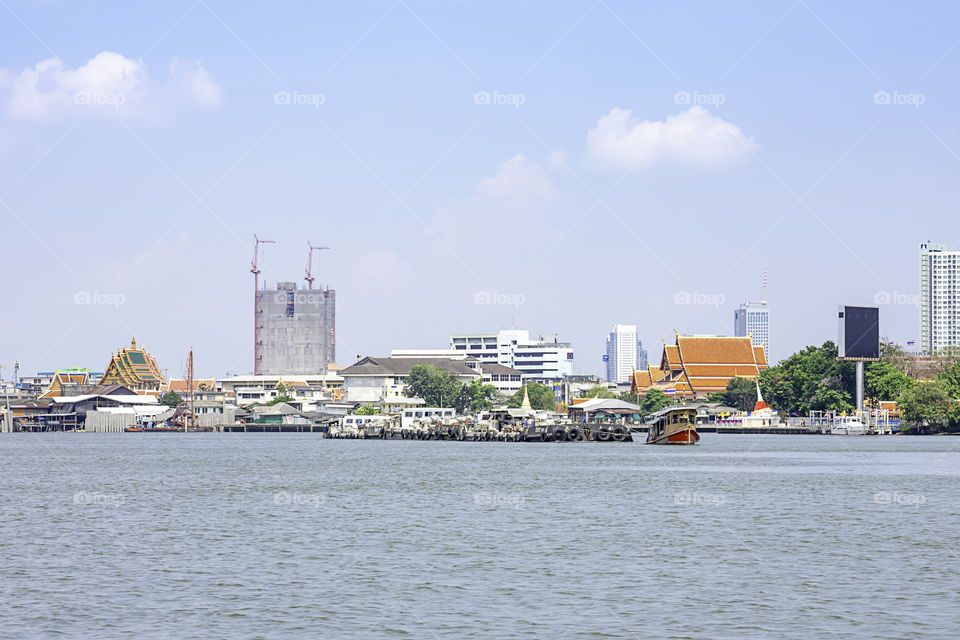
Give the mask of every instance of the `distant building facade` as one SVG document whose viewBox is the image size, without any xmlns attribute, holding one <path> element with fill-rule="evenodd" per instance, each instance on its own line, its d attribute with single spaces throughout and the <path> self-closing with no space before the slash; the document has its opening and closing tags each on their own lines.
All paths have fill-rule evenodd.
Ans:
<svg viewBox="0 0 960 640">
<path fill-rule="evenodd" d="M 276 289 L 262 289 L 256 293 L 256 314 L 258 350 L 255 373 L 267 375 L 290 374 L 310 375 L 325 372 L 327 365 L 335 363 L 335 290 L 327 288 L 321 289 L 297 289 L 295 282 L 278 282 Z"/>
<path fill-rule="evenodd" d="M 554 380 L 560 380 L 573 374 L 574 350 L 570 343 L 560 342 L 556 335 L 542 335 L 536 340 L 531 340 L 528 330 L 502 330 L 497 333 L 473 334 L 457 334 L 450 337 L 451 349 L 476 359 L 482 363 L 494 363 L 522 371 L 525 377 Z"/>
<path fill-rule="evenodd" d="M 606 381 L 619 384 L 629 382 L 634 370 L 638 368 L 639 360 L 639 344 L 636 325 L 615 324 L 606 339 L 607 370 Z"/>
<path fill-rule="evenodd" d="M 766 300 L 754 303 L 746 302 L 742 304 L 735 310 L 734 323 L 734 336 L 739 337 L 750 337 L 754 345 L 763 347 L 765 353 L 769 353 L 770 330 L 769 325 L 769 310 Z"/>
<path fill-rule="evenodd" d="M 345 401 L 349 403 L 365 402 L 370 403 L 397 403 L 402 400 L 408 400 L 404 394 L 406 379 L 417 365 L 431 365 L 445 370 L 453 374 L 461 382 L 469 384 L 473 380 L 482 380 L 482 375 L 478 369 L 477 362 L 470 359 L 455 359 L 444 357 L 428 358 L 406 357 L 363 357 L 354 364 L 344 369 L 340 372 L 344 382 Z M 456 398 L 450 398 L 450 407 L 455 402 Z"/>
<path fill-rule="evenodd" d="M 640 371 L 649 369 L 649 358 L 647 349 L 643 347 L 642 340 L 637 340 L 637 364 L 636 369 Z"/>
<path fill-rule="evenodd" d="M 919 316 L 920 328 L 920 354 L 927 356 L 937 354 L 941 349 L 960 346 L 960 252 L 947 250 L 946 245 L 925 243 L 920 245 L 919 258 L 919 281 L 920 304 Z"/>
</svg>

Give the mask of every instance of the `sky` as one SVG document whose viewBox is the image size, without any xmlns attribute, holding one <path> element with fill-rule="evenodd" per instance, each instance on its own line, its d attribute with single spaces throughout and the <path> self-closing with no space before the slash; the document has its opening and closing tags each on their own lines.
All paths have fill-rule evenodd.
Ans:
<svg viewBox="0 0 960 640">
<path fill-rule="evenodd" d="M 771 360 L 836 337 L 838 304 L 879 305 L 882 335 L 899 343 L 917 339 L 918 245 L 927 240 L 958 248 L 960 7 L 950 2 L 902 3 L 798 1 L 657 3 L 609 0 L 256 2 L 183 0 L 154 3 L 1 0 L 0 5 L 0 249 L 6 268 L 0 359 L 5 380 L 18 360 L 23 374 L 74 366 L 103 370 L 112 353 L 135 337 L 177 378 L 190 348 L 201 376 L 249 373 L 252 367 L 253 235 L 273 240 L 259 258 L 264 282 L 303 281 L 308 241 L 331 248 L 314 255 L 316 283 L 337 289 L 337 364 L 402 348 L 447 348 L 450 334 L 521 328 L 574 343 L 577 373 L 603 374 L 604 339 L 614 323 L 635 324 L 653 362 L 675 333 L 733 335 L 733 312 L 741 302 L 759 300 L 764 271 L 771 314 Z"/>
</svg>

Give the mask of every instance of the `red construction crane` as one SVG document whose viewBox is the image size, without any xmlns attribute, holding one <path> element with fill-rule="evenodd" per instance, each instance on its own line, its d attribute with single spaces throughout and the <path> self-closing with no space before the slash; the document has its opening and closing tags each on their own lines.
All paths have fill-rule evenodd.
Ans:
<svg viewBox="0 0 960 640">
<path fill-rule="evenodd" d="M 254 367 L 253 371 L 255 375 L 259 373 L 259 327 L 257 315 L 257 294 L 259 290 L 259 275 L 261 272 L 258 266 L 259 248 L 260 244 L 265 244 L 276 243 L 272 240 L 260 240 L 254 233 L 255 241 L 255 249 L 251 263 L 252 267 L 250 272 L 254 274 L 255 289 L 254 328 Z"/>
<path fill-rule="evenodd" d="M 315 278 L 312 274 L 312 256 L 314 250 L 322 250 L 329 249 L 329 247 L 323 246 L 313 246 L 308 240 L 308 260 L 306 270 L 306 275 L 305 280 L 308 284 L 308 289 L 313 289 L 313 283 Z"/>
</svg>

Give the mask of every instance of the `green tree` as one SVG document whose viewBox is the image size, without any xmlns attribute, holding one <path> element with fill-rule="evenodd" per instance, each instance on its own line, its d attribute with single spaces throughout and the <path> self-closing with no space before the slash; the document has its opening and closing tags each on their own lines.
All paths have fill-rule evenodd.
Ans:
<svg viewBox="0 0 960 640">
<path fill-rule="evenodd" d="M 266 403 L 265 402 L 265 406 L 273 406 L 282 403 L 288 403 L 296 401 L 294 398 L 286 395 L 279 395 Z"/>
<path fill-rule="evenodd" d="M 475 413 L 488 410 L 492 408 L 494 403 L 499 397 L 499 393 L 493 385 L 487 384 L 478 379 L 474 379 L 469 384 L 461 385 L 461 390 L 455 406 L 458 412 L 462 414 L 469 413 Z"/>
<path fill-rule="evenodd" d="M 404 395 L 408 397 L 419 397 L 423 399 L 428 407 L 453 407 L 461 398 L 463 385 L 453 373 L 434 365 L 423 364 L 414 366 L 405 381 Z"/>
<path fill-rule="evenodd" d="M 380 408 L 369 405 L 360 405 L 355 411 L 355 415 L 376 415 L 381 413 Z"/>
<path fill-rule="evenodd" d="M 640 398 L 640 394 L 628 391 L 624 391 L 614 395 L 615 399 L 633 404 L 639 404 Z"/>
<path fill-rule="evenodd" d="M 743 377 L 738 376 L 731 379 L 728 383 L 724 391 L 713 393 L 707 399 L 714 402 L 720 402 L 728 406 L 737 408 L 743 411 L 748 411 L 754 408 L 757 400 L 756 383 L 753 381 Z"/>
<path fill-rule="evenodd" d="M 875 402 L 897 400 L 905 388 L 914 383 L 913 379 L 908 376 L 894 363 L 887 361 L 868 363 L 864 369 L 864 395 Z"/>
<path fill-rule="evenodd" d="M 898 401 L 899 408 L 902 416 L 908 425 L 919 430 L 929 428 L 935 431 L 942 431 L 947 425 L 948 414 L 951 410 L 951 404 L 947 389 L 943 382 L 936 380 L 920 381 L 906 388 L 902 393 Z"/>
<path fill-rule="evenodd" d="M 599 384 L 582 391 L 579 396 L 581 398 L 595 398 L 608 399 L 615 398 L 616 394 L 604 385 Z"/>
<path fill-rule="evenodd" d="M 167 391 L 161 398 L 160 403 L 165 405 L 171 408 L 175 408 L 181 404 L 182 400 L 180 395 L 173 391 Z"/>
<path fill-rule="evenodd" d="M 938 380 L 943 383 L 948 395 L 952 398 L 960 398 L 960 360 L 946 368 L 938 374 Z"/>
<path fill-rule="evenodd" d="M 768 404 L 785 414 L 806 415 L 812 410 L 827 410 L 848 411 L 852 409 L 855 383 L 854 363 L 837 361 L 837 346 L 828 340 L 820 347 L 810 346 L 788 357 L 777 365 L 761 373 L 760 379 L 761 389 Z"/>
<path fill-rule="evenodd" d="M 673 402 L 666 393 L 659 389 L 651 389 L 644 395 L 640 404 L 642 412 L 646 414 L 654 413 L 672 404 Z"/>
<path fill-rule="evenodd" d="M 952 401 L 947 411 L 947 430 L 951 432 L 956 432 L 960 431 L 960 404 L 953 402 Z"/>
<path fill-rule="evenodd" d="M 526 385 L 531 407 L 536 410 L 553 410 L 556 406 L 556 397 L 551 387 L 542 384 L 531 382 Z M 521 389 L 508 399 L 508 407 L 517 408 L 521 406 L 524 393 L 523 389 Z"/>
<path fill-rule="evenodd" d="M 891 365 L 896 369 L 909 376 L 913 365 L 913 357 L 909 354 L 899 345 L 893 343 L 886 338 L 881 338 L 880 351 L 881 362 L 887 364 Z"/>
</svg>

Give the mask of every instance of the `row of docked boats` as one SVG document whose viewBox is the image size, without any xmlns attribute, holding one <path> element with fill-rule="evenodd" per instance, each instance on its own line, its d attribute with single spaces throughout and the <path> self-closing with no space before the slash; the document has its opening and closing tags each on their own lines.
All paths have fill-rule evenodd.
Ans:
<svg viewBox="0 0 960 640">
<path fill-rule="evenodd" d="M 648 424 L 633 425 L 619 422 L 572 422 L 550 418 L 532 417 L 519 420 L 506 420 L 492 412 L 482 413 L 476 417 L 460 417 L 450 414 L 441 416 L 436 413 L 408 421 L 392 415 L 347 415 L 328 430 L 325 437 L 341 439 L 428 440 L 464 441 L 535 442 L 634 442 L 634 433 L 647 431 L 646 443 L 661 445 L 694 445 L 701 439 L 695 428 L 696 411 L 690 407 L 664 411 Z"/>
</svg>

